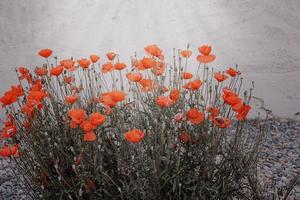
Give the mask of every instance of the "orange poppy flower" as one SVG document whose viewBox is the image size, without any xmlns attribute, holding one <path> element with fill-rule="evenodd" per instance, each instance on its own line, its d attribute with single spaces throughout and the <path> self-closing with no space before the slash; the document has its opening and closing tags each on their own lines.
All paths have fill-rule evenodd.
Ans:
<svg viewBox="0 0 300 200">
<path fill-rule="evenodd" d="M 138 143 L 141 142 L 141 141 L 144 137 L 144 133 L 139 129 L 134 129 L 130 131 L 129 131 L 124 134 L 125 139 L 130 142 L 134 143 Z"/>
<path fill-rule="evenodd" d="M 127 73 L 126 76 L 130 81 L 135 82 L 139 82 L 143 77 L 141 73 L 135 73 L 129 72 L 131 73 Z"/>
<path fill-rule="evenodd" d="M 169 98 L 174 102 L 176 102 L 180 97 L 180 91 L 177 89 L 173 89 L 170 93 Z"/>
<path fill-rule="evenodd" d="M 60 61 L 61 66 L 62 66 L 68 71 L 75 71 L 77 68 L 74 66 L 75 62 L 74 61 L 70 59 L 68 59 Z"/>
<path fill-rule="evenodd" d="M 225 103 L 230 104 L 228 105 L 234 106 L 236 104 L 240 103 L 242 101 L 241 98 L 240 98 L 237 96 L 233 95 L 229 96 L 223 95 L 222 97 Z"/>
<path fill-rule="evenodd" d="M 75 95 L 70 95 L 65 97 L 65 102 L 69 104 L 74 104 L 78 99 L 79 98 Z"/>
<path fill-rule="evenodd" d="M 113 101 L 118 102 L 125 100 L 126 94 L 122 91 L 113 91 L 109 93 L 109 95 L 112 99 Z"/>
<path fill-rule="evenodd" d="M 87 142 L 91 142 L 96 140 L 96 136 L 94 132 L 92 131 L 85 133 L 84 136 L 83 140 Z"/>
<path fill-rule="evenodd" d="M 90 55 L 90 58 L 93 63 L 95 63 L 101 58 L 97 55 Z"/>
<path fill-rule="evenodd" d="M 86 117 L 86 113 L 85 110 L 78 108 L 73 109 L 69 110 L 67 114 L 68 114 L 68 115 L 72 120 L 74 123 L 79 124 L 80 124 L 85 121 Z"/>
<path fill-rule="evenodd" d="M 87 69 L 90 65 L 91 64 L 90 60 L 83 58 L 79 60 L 78 61 L 79 65 L 84 69 Z"/>
<path fill-rule="evenodd" d="M 219 82 L 221 82 L 227 79 L 228 78 L 225 74 L 218 72 L 214 74 L 214 78 Z"/>
<path fill-rule="evenodd" d="M 163 74 L 165 72 L 166 66 L 164 62 L 157 62 L 157 63 L 152 69 L 152 73 L 157 76 L 159 76 Z"/>
<path fill-rule="evenodd" d="M 198 79 L 193 81 L 192 81 L 184 85 L 183 88 L 190 90 L 196 90 L 200 88 L 202 84 L 202 81 Z"/>
<path fill-rule="evenodd" d="M 138 82 L 144 87 L 152 87 L 154 85 L 154 81 L 151 79 L 143 79 Z"/>
<path fill-rule="evenodd" d="M 101 69 L 102 73 L 107 73 L 112 71 L 113 69 L 113 64 L 110 62 L 106 62 L 108 63 L 104 63 L 102 66 L 102 71 Z"/>
<path fill-rule="evenodd" d="M 97 127 L 93 125 L 89 120 L 87 120 L 83 121 L 80 125 L 81 129 L 86 133 L 90 132 L 96 128 Z"/>
<path fill-rule="evenodd" d="M 115 102 L 109 94 L 110 93 L 106 93 L 102 94 L 102 95 L 100 99 L 100 102 L 109 107 L 115 107 L 115 106 L 117 102 Z"/>
<path fill-rule="evenodd" d="M 33 84 L 30 88 L 30 91 L 38 91 L 42 90 L 43 85 L 42 87 L 42 81 L 40 80 L 35 80 Z"/>
<path fill-rule="evenodd" d="M 90 119 L 91 124 L 95 126 L 99 126 L 103 124 L 105 122 L 106 118 L 106 116 L 101 114 L 97 112 L 90 114 L 89 121 Z"/>
<path fill-rule="evenodd" d="M 48 70 L 46 69 L 48 68 L 42 67 L 39 68 L 38 66 L 35 70 L 35 73 L 39 76 L 43 76 L 47 75 Z"/>
<path fill-rule="evenodd" d="M 117 70 L 121 70 L 125 68 L 126 68 L 126 64 L 124 63 L 117 63 L 115 64 L 114 65 L 114 69 Z"/>
<path fill-rule="evenodd" d="M 54 76 L 58 76 L 62 73 L 64 68 L 62 67 L 64 66 L 59 66 L 52 68 L 50 71 L 50 75 Z"/>
<path fill-rule="evenodd" d="M 182 57 L 187 58 L 189 58 L 192 54 L 193 53 L 189 50 L 183 50 L 180 52 Z"/>
<path fill-rule="evenodd" d="M 182 77 L 184 79 L 189 79 L 193 78 L 193 74 L 188 72 L 183 72 Z"/>
<path fill-rule="evenodd" d="M 38 54 L 43 57 L 46 58 L 47 58 L 51 55 L 53 51 L 50 49 L 43 49 L 39 51 Z"/>
<path fill-rule="evenodd" d="M 192 140 L 192 139 L 191 135 L 186 132 L 182 132 L 179 136 L 180 143 L 181 142 L 186 144 L 191 142 Z"/>
<path fill-rule="evenodd" d="M 4 145 L 0 150 L 0 155 L 3 157 L 8 157 L 14 155 L 12 156 L 18 157 L 19 153 L 19 144 L 16 144 L 12 146 Z"/>
<path fill-rule="evenodd" d="M 143 58 L 141 61 L 142 64 L 144 69 L 146 69 L 153 68 L 155 65 L 155 60 L 153 58 L 149 58 L 145 57 L 147 58 Z"/>
<path fill-rule="evenodd" d="M 130 62 L 132 62 L 132 66 L 138 70 L 145 70 L 145 69 L 141 61 L 131 59 L 133 60 Z"/>
<path fill-rule="evenodd" d="M 157 45 L 153 44 L 151 45 L 149 45 L 144 48 L 145 51 L 149 54 L 156 57 L 160 57 L 162 55 L 162 51 Z"/>
<path fill-rule="evenodd" d="M 109 60 L 111 61 L 115 58 L 116 54 L 113 52 L 108 52 L 106 55 Z"/>
<path fill-rule="evenodd" d="M 234 69 L 230 67 L 226 72 L 227 72 L 227 75 L 228 73 L 231 77 L 235 77 L 238 73 L 239 72 Z"/>
<path fill-rule="evenodd" d="M 162 108 L 166 108 L 167 107 L 171 104 L 171 100 L 167 97 L 163 96 L 158 96 L 156 100 L 156 104 Z"/>
<path fill-rule="evenodd" d="M 213 62 L 216 58 L 216 56 L 212 54 L 210 55 L 205 56 L 201 55 L 199 55 L 198 54 L 197 59 L 199 62 L 207 64 Z"/>
<path fill-rule="evenodd" d="M 198 110 L 200 109 L 194 108 L 190 109 L 190 110 L 186 112 L 186 115 L 189 121 L 193 124 L 199 124 L 203 122 L 205 118 L 203 113 Z"/>
<path fill-rule="evenodd" d="M 227 128 L 231 126 L 232 125 L 232 121 L 229 119 L 225 117 L 219 116 L 218 116 L 213 119 L 213 123 L 220 128 Z"/>
</svg>

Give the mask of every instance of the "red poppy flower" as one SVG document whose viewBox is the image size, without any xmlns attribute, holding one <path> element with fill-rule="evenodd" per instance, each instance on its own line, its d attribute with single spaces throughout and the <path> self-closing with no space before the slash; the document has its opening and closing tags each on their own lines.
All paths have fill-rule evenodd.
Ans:
<svg viewBox="0 0 300 200">
<path fill-rule="evenodd" d="M 50 71 L 50 75 L 54 76 L 58 76 L 62 73 L 64 68 L 62 67 L 64 66 L 59 66 L 52 68 Z"/>
<path fill-rule="evenodd" d="M 145 57 L 147 58 L 143 58 L 141 61 L 142 64 L 144 69 L 146 69 L 153 68 L 155 65 L 155 60 L 153 58 L 149 58 Z"/>
<path fill-rule="evenodd" d="M 239 72 L 232 68 L 230 68 L 226 71 L 228 75 L 229 74 L 231 77 L 235 77 L 238 73 L 239 75 Z"/>
<path fill-rule="evenodd" d="M 184 79 L 189 79 L 193 78 L 193 74 L 188 72 L 183 72 L 182 77 Z"/>
<path fill-rule="evenodd" d="M 47 93 L 45 91 L 41 90 L 39 91 L 30 91 L 27 98 L 29 100 L 33 100 L 39 102 L 41 102 L 46 96 L 47 98 Z"/>
<path fill-rule="evenodd" d="M 227 79 L 228 78 L 225 74 L 218 72 L 214 74 L 214 78 L 219 82 L 221 82 Z"/>
<path fill-rule="evenodd" d="M 180 91 L 177 89 L 173 89 L 170 93 L 170 95 L 169 96 L 172 101 L 175 102 L 180 98 Z"/>
<path fill-rule="evenodd" d="M 190 109 L 190 110 L 186 112 L 187 119 L 193 124 L 199 124 L 203 122 L 205 118 L 204 119 L 204 114 L 201 112 L 196 108 L 194 108 Z"/>
<path fill-rule="evenodd" d="M 108 52 L 106 55 L 109 60 L 111 61 L 115 58 L 116 54 L 113 52 Z"/>
<path fill-rule="evenodd" d="M 213 123 L 220 128 L 227 128 L 231 126 L 232 125 L 232 121 L 229 119 L 225 117 L 219 116 L 218 116 L 213 119 Z"/>
<path fill-rule="evenodd" d="M 97 55 L 90 55 L 90 58 L 93 63 L 95 63 L 101 58 Z"/>
<path fill-rule="evenodd" d="M 79 98 L 75 95 L 70 95 L 65 97 L 65 102 L 69 104 L 74 104 L 78 99 Z"/>
<path fill-rule="evenodd" d="M 189 50 L 183 50 L 180 52 L 182 57 L 187 58 L 189 58 L 192 54 L 193 53 Z"/>
<path fill-rule="evenodd" d="M 92 131 L 85 133 L 84 136 L 83 140 L 87 142 L 91 142 L 96 140 L 96 136 L 94 132 Z"/>
<path fill-rule="evenodd" d="M 142 81 L 141 79 L 139 83 L 144 87 L 152 87 L 154 85 L 154 81 L 151 79 L 142 79 Z"/>
<path fill-rule="evenodd" d="M 79 65 L 84 69 L 87 69 L 90 65 L 91 64 L 90 60 L 84 58 L 79 60 L 78 61 Z"/>
<path fill-rule="evenodd" d="M 132 72 L 128 73 L 127 72 L 126 76 L 130 81 L 135 82 L 140 82 L 138 81 L 142 80 L 143 77 L 142 74 L 138 73 L 130 73 Z"/>
<path fill-rule="evenodd" d="M 17 128 L 15 124 L 12 122 L 10 121 L 5 123 L 5 127 L 2 130 L 2 139 L 13 138 L 17 132 Z"/>
<path fill-rule="evenodd" d="M 8 105 L 10 105 L 14 103 L 18 100 L 18 97 L 14 94 L 10 93 L 6 93 L 5 95 L 0 98 L 0 102 L 2 103 L 2 107 L 4 107 Z"/>
<path fill-rule="evenodd" d="M 24 115 L 25 113 L 28 118 L 33 118 L 35 113 L 35 111 L 34 106 L 33 106 L 26 104 L 23 106 L 22 105 L 21 111 Z"/>
<path fill-rule="evenodd" d="M 35 73 L 39 76 L 43 76 L 47 75 L 48 71 L 46 67 L 39 67 L 41 68 L 37 67 L 35 70 Z"/>
<path fill-rule="evenodd" d="M 200 88 L 202 84 L 202 81 L 198 79 L 193 81 L 192 81 L 184 85 L 183 88 L 190 90 L 196 90 Z"/>
<path fill-rule="evenodd" d="M 171 100 L 167 97 L 163 96 L 158 96 L 156 100 L 156 104 L 162 108 L 166 108 L 167 107 L 171 104 Z"/>
<path fill-rule="evenodd" d="M 212 49 L 211 46 L 206 45 L 202 45 L 202 46 L 198 48 L 198 50 L 202 55 L 206 56 L 210 54 Z"/>
<path fill-rule="evenodd" d="M 134 129 L 130 131 L 129 131 L 124 134 L 125 139 L 130 142 L 134 143 L 138 143 L 141 142 L 141 141 L 144 137 L 144 133 L 139 129 Z"/>
<path fill-rule="evenodd" d="M 190 143 L 192 139 L 190 134 L 189 134 L 186 132 L 182 132 L 179 136 L 179 138 L 180 142 L 185 143 L 185 144 Z"/>
<path fill-rule="evenodd" d="M 47 58 L 51 55 L 53 51 L 50 49 L 43 49 L 39 51 L 38 54 L 43 57 L 46 58 Z"/>
<path fill-rule="evenodd" d="M 250 105 L 242 104 L 242 105 L 238 110 L 238 112 L 236 116 L 235 116 L 239 121 L 243 121 L 247 119 L 246 118 L 248 114 L 251 109 L 251 106 Z"/>
<path fill-rule="evenodd" d="M 3 157 L 7 157 L 11 156 L 11 151 L 9 146 L 5 145 L 0 149 L 0 155 Z"/>
<path fill-rule="evenodd" d="M 160 57 L 162 55 L 162 51 L 157 45 L 153 44 L 152 45 L 146 46 L 144 49 L 147 53 L 151 55 L 156 57 Z"/>
<path fill-rule="evenodd" d="M 68 115 L 72 120 L 74 123 L 79 124 L 80 124 L 85 121 L 86 117 L 86 113 L 85 110 L 77 108 L 73 109 L 72 109 L 68 111 Z"/>
<path fill-rule="evenodd" d="M 126 64 L 124 63 L 117 63 L 115 64 L 114 65 L 114 69 L 117 70 L 121 70 L 125 68 L 126 68 Z"/>
<path fill-rule="evenodd" d="M 106 118 L 106 116 L 101 114 L 97 112 L 90 114 L 89 121 L 90 121 L 92 125 L 96 126 L 100 126 L 101 125 L 105 122 Z"/>
</svg>

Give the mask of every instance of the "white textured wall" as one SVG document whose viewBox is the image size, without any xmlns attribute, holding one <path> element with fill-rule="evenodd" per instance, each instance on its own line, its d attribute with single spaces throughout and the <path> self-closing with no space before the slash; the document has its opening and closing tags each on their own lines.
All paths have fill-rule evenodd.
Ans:
<svg viewBox="0 0 300 200">
<path fill-rule="evenodd" d="M 283 117 L 291 117 L 300 110 L 300 0 L 176 0 L 87 0 L 0 0 L 0 94 L 16 80 L 12 69 L 17 66 L 29 66 L 33 67 L 43 62 L 35 53 L 41 48 L 51 48 L 61 56 L 87 56 L 92 53 L 104 54 L 106 50 L 113 50 L 122 54 L 124 59 L 136 50 L 140 50 L 147 44 L 156 43 L 170 53 L 173 47 L 184 48 L 187 43 L 191 43 L 193 49 L 202 44 L 207 43 L 213 45 L 217 60 L 213 65 L 221 69 L 237 63 L 246 75 L 247 80 L 255 80 L 256 84 L 255 95 L 264 99 L 267 105 L 277 115 Z"/>
</svg>

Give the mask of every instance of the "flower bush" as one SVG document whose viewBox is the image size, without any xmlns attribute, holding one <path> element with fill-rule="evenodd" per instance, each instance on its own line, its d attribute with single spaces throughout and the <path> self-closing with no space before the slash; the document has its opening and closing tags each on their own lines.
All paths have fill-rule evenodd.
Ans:
<svg viewBox="0 0 300 200">
<path fill-rule="evenodd" d="M 240 71 L 233 67 L 215 72 L 213 68 L 208 66 L 217 58 L 212 52 L 211 46 L 205 45 L 198 48 L 199 53 L 196 57 L 199 66 L 193 67 L 189 64 L 193 54 L 189 48 L 174 53 L 172 65 L 165 62 L 163 51 L 156 45 L 150 45 L 144 48 L 146 54 L 141 58 L 133 56 L 130 64 L 121 61 L 117 53 L 109 52 L 103 60 L 97 55 L 91 55 L 90 58 L 58 60 L 50 49 L 43 49 L 37 53 L 45 60 L 45 64 L 32 72 L 24 67 L 17 68 L 19 83 L 4 93 L 0 100 L 7 116 L 2 129 L 2 138 L 4 142 L 0 150 L 0 155 L 14 161 L 18 170 L 24 177 L 23 183 L 29 196 L 33 199 L 41 198 L 46 199 L 203 199 L 262 198 L 256 175 L 256 168 L 258 149 L 264 135 L 265 126 L 257 121 L 252 125 L 257 126 L 259 131 L 251 135 L 244 129 L 249 111 L 253 87 L 243 93 L 241 90 L 242 80 Z"/>
</svg>

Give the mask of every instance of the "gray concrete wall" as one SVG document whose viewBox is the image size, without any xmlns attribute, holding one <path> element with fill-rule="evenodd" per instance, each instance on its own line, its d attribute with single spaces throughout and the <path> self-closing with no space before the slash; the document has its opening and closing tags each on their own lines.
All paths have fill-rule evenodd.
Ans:
<svg viewBox="0 0 300 200">
<path fill-rule="evenodd" d="M 263 98 L 267 106 L 277 115 L 283 117 L 291 117 L 300 110 L 300 0 L 172 0 L 98 0 L 0 0 L 0 94 L 16 81 L 13 70 L 17 66 L 31 66 L 39 65 L 43 62 L 35 53 L 41 48 L 52 48 L 56 54 L 63 57 L 76 56 L 86 57 L 91 53 L 103 54 L 110 49 L 119 52 L 125 59 L 136 50 L 140 50 L 147 44 L 156 43 L 166 51 L 171 52 L 173 47 L 184 48 L 187 43 L 191 43 L 194 50 L 201 44 L 207 43 L 213 45 L 217 59 L 213 66 L 221 69 L 234 64 L 238 64 L 248 80 L 255 80 L 256 84 L 255 96 Z"/>
</svg>

